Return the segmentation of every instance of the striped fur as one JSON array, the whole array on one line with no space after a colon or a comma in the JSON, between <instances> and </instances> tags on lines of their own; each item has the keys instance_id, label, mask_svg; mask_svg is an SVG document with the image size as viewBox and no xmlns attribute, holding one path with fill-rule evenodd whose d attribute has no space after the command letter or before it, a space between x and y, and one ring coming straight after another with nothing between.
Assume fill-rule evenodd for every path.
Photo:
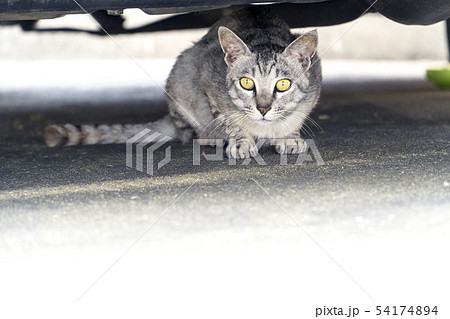
<instances>
[{"instance_id":1,"label":"striped fur","mask_svg":"<svg viewBox=\"0 0 450 319\"><path fill-rule=\"evenodd\" d=\"M159 132L175 139L177 135L176 128L169 115L157 121L141 124L117 124L109 125L105 124L99 125L74 125L70 124L58 125L50 125L45 128L43 134L44 140L48 147L62 146L100 144L119 144L124 143L130 138L146 128Z\"/></svg>"}]
</instances>

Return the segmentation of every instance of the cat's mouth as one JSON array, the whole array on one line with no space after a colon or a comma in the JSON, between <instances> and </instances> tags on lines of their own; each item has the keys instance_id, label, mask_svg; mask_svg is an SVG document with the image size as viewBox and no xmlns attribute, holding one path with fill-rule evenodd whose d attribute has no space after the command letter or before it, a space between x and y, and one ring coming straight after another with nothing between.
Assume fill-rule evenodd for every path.
<instances>
[{"instance_id":1,"label":"cat's mouth","mask_svg":"<svg viewBox=\"0 0 450 319\"><path fill-rule=\"evenodd\" d=\"M256 121L261 124L266 124L272 122L271 120L267 119L264 117L261 118Z\"/></svg>"}]
</instances>

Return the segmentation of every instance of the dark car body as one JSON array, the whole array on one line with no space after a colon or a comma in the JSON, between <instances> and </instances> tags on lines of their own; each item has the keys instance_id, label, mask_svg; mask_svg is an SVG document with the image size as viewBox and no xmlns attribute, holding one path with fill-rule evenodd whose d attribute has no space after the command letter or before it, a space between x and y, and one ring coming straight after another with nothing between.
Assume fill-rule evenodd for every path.
<instances>
[{"instance_id":1,"label":"dark car body","mask_svg":"<svg viewBox=\"0 0 450 319\"><path fill-rule=\"evenodd\" d=\"M54 18L68 14L84 14L102 11L111 16L117 16L126 8L138 8L149 14L163 14L172 13L180 14L176 20L168 20L166 25L159 25L159 30L205 27L209 26L228 10L234 10L253 3L249 0L127 0L0 0L0 22L9 23L20 21ZM274 12L284 18L293 27L320 26L337 24L353 20L366 13L377 12L399 23L410 24L429 25L450 18L450 0L293 0L288 2L276 1L264 1L259 3L269 4ZM152 31L150 27L147 31Z\"/></svg>"}]
</instances>

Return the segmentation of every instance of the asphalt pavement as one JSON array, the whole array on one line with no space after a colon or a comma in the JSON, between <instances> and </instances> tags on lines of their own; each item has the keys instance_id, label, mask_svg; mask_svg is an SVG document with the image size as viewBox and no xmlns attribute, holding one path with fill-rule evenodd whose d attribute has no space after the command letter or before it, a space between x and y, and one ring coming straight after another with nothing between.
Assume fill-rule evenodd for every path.
<instances>
[{"instance_id":1,"label":"asphalt pavement","mask_svg":"<svg viewBox=\"0 0 450 319\"><path fill-rule=\"evenodd\" d=\"M106 75L129 69L93 63L85 68L75 65L66 82L57 77L61 69L48 70L46 84L36 83L32 74L24 85L5 75L0 90L0 269L0 317L99 318L314 318L318 308L340 306L348 311L349 306L361 308L360 318L375 318L376 305L438 306L440 318L448 318L450 219L450 91L439 90L424 79L425 62L332 62L325 62L325 82L321 99L304 134L313 141L325 165L319 165L317 155L309 151L310 160L298 165L296 156L288 156L286 165L280 164L281 158L269 148L260 154L265 164L256 163L230 165L229 160L207 161L202 155L200 165L193 165L193 145L171 142L171 161L151 175L126 166L125 145L108 145L47 148L40 137L43 126L53 123L97 123L136 122L158 118L166 113L163 93L152 81L143 83L132 74L114 77ZM154 81L162 85L170 62L149 62L145 66L152 70L160 68ZM155 163L166 155L162 149L155 153ZM47 65L30 65L33 70L47 69ZM83 76L86 69L102 78ZM204 147L205 154L213 153L215 149Z\"/></svg>"}]
</instances>

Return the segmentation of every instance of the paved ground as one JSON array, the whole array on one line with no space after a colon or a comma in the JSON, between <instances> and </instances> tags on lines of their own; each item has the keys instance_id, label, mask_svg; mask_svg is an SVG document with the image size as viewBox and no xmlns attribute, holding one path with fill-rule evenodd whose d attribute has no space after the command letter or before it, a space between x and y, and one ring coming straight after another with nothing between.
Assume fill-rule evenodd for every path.
<instances>
[{"instance_id":1,"label":"paved ground","mask_svg":"<svg viewBox=\"0 0 450 319\"><path fill-rule=\"evenodd\" d=\"M91 122L139 121L143 118L156 118L165 112L162 97L157 88L123 80L122 85L92 86L95 78L75 87L63 84L20 88L14 80L4 81L0 97L1 148L0 189L0 283L1 317L45 316L59 318L63 317L250 318L314 318L316 307L350 306L372 311L360 318L375 318L375 305L438 305L441 318L449 318L448 294L450 261L448 257L450 214L449 142L450 138L450 92L438 90L423 80L423 63L329 63L321 104L312 116L321 128L310 125L318 149L325 163L322 167L314 161L296 165L291 157L288 165L279 165L280 157L269 150L261 155L268 165L228 165L226 160L192 166L192 145L172 144L172 162L150 176L125 166L125 149L123 145L89 146L48 149L41 141L39 132L45 124L70 120L78 123Z\"/></svg>"}]
</instances>

